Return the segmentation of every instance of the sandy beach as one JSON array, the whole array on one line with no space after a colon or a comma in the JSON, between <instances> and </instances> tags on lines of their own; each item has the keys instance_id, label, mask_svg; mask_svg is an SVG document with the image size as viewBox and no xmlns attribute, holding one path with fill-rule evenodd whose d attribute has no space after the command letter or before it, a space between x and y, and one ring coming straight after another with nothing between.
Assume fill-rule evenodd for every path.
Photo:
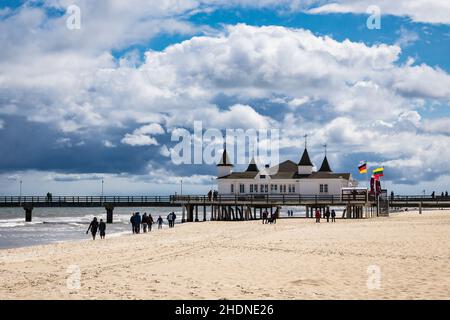
<instances>
[{"instance_id":1,"label":"sandy beach","mask_svg":"<svg viewBox=\"0 0 450 320\"><path fill-rule=\"evenodd\" d=\"M415 212L393 214L388 218L377 218L365 220L338 220L336 224L326 223L316 224L310 219L282 219L275 225L262 225L260 221L242 222L214 222L185 224L172 229L139 236L126 235L101 241L88 240L0 251L0 299L329 299L450 299L450 211L437 211L419 213ZM72 286L78 278L79 269L80 288Z\"/></svg>"}]
</instances>

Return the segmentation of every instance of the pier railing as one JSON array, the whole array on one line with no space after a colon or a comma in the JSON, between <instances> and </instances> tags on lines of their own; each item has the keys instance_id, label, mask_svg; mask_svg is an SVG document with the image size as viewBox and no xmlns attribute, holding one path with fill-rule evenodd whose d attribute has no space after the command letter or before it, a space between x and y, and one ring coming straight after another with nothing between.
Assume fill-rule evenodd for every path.
<instances>
[{"instance_id":1,"label":"pier railing","mask_svg":"<svg viewBox=\"0 0 450 320\"><path fill-rule=\"evenodd\" d=\"M228 195L218 195L217 197L199 196L181 196L183 195L172 196L173 201L180 203L196 203L194 204L203 203L241 203L243 202L251 204L256 203L265 203L288 204L318 203L339 204L345 202L366 202L371 200L365 195L348 195L350 196L342 195L307 195L285 194L258 194L236 195L230 194Z\"/></svg>"},{"instance_id":2,"label":"pier railing","mask_svg":"<svg viewBox=\"0 0 450 320\"><path fill-rule=\"evenodd\" d=\"M54 196L50 198L45 196L0 196L0 205L6 205L29 204L54 206L63 205L91 205L114 204L118 205L123 204L149 204L153 203L158 204L171 204L171 196Z\"/></svg>"}]
</instances>

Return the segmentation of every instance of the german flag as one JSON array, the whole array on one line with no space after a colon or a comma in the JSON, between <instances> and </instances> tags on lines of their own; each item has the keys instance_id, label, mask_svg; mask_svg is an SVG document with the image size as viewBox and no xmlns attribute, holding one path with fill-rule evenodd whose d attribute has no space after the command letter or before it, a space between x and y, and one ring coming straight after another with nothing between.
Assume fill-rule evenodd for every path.
<instances>
[{"instance_id":1,"label":"german flag","mask_svg":"<svg viewBox=\"0 0 450 320\"><path fill-rule=\"evenodd\" d=\"M374 170L373 169L373 173L374 177L378 179L379 177L383 177L384 175L384 169L385 168L382 167L378 168Z\"/></svg>"},{"instance_id":2,"label":"german flag","mask_svg":"<svg viewBox=\"0 0 450 320\"><path fill-rule=\"evenodd\" d=\"M362 164L358 167L359 171L360 174L364 174L367 173L367 163L364 163Z\"/></svg>"}]
</instances>

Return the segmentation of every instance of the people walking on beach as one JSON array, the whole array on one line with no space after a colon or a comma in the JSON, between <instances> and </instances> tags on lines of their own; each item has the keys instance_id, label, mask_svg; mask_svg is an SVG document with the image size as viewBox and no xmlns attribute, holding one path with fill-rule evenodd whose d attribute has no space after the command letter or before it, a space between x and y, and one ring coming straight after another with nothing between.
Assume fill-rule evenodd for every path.
<instances>
[{"instance_id":1,"label":"people walking on beach","mask_svg":"<svg viewBox=\"0 0 450 320\"><path fill-rule=\"evenodd\" d=\"M277 216L277 214L278 210L275 212L270 214L270 222L274 224L276 224Z\"/></svg>"},{"instance_id":2,"label":"people walking on beach","mask_svg":"<svg viewBox=\"0 0 450 320\"><path fill-rule=\"evenodd\" d=\"M99 230L101 239L105 239L106 233L106 223L102 220L104 219L100 219L99 226Z\"/></svg>"},{"instance_id":3,"label":"people walking on beach","mask_svg":"<svg viewBox=\"0 0 450 320\"><path fill-rule=\"evenodd\" d=\"M146 211L142 217L142 221L141 222L143 230L143 233L147 233L148 219L148 218Z\"/></svg>"},{"instance_id":4,"label":"people walking on beach","mask_svg":"<svg viewBox=\"0 0 450 320\"><path fill-rule=\"evenodd\" d=\"M321 215L319 210L316 210L315 214L316 222L316 223L320 223Z\"/></svg>"},{"instance_id":5,"label":"people walking on beach","mask_svg":"<svg viewBox=\"0 0 450 320\"><path fill-rule=\"evenodd\" d=\"M159 218L157 220L158 225L158 229L162 229L163 220L161 216L159 216Z\"/></svg>"},{"instance_id":6,"label":"people walking on beach","mask_svg":"<svg viewBox=\"0 0 450 320\"><path fill-rule=\"evenodd\" d=\"M169 228L173 228L174 224L174 215L176 215L172 212L168 214L167 218L169 226Z\"/></svg>"},{"instance_id":7,"label":"people walking on beach","mask_svg":"<svg viewBox=\"0 0 450 320\"><path fill-rule=\"evenodd\" d=\"M132 227L132 232L134 235L136 230L135 225L135 213L132 213L131 217L130 218L130 223Z\"/></svg>"},{"instance_id":8,"label":"people walking on beach","mask_svg":"<svg viewBox=\"0 0 450 320\"><path fill-rule=\"evenodd\" d=\"M268 211L266 210L264 210L262 218L262 223L264 224L268 223Z\"/></svg>"},{"instance_id":9,"label":"people walking on beach","mask_svg":"<svg viewBox=\"0 0 450 320\"><path fill-rule=\"evenodd\" d=\"M172 228L176 227L175 226L176 219L176 215L175 212L172 212Z\"/></svg>"},{"instance_id":10,"label":"people walking on beach","mask_svg":"<svg viewBox=\"0 0 450 320\"><path fill-rule=\"evenodd\" d=\"M98 231L99 224L96 217L95 216L93 220L90 224L86 233L87 234L88 234L90 230L93 238L93 240L95 240L97 231Z\"/></svg>"},{"instance_id":11,"label":"people walking on beach","mask_svg":"<svg viewBox=\"0 0 450 320\"><path fill-rule=\"evenodd\" d=\"M151 214L149 214L147 221L148 228L148 232L151 232L152 230L152 226L154 222L153 218Z\"/></svg>"},{"instance_id":12,"label":"people walking on beach","mask_svg":"<svg viewBox=\"0 0 450 320\"><path fill-rule=\"evenodd\" d=\"M136 212L135 217L135 233L138 234L140 233L141 217L139 212Z\"/></svg>"},{"instance_id":13,"label":"people walking on beach","mask_svg":"<svg viewBox=\"0 0 450 320\"><path fill-rule=\"evenodd\" d=\"M328 224L329 222L330 217L331 213L330 215L330 210L328 206L325 213L325 214L327 221Z\"/></svg>"},{"instance_id":14,"label":"people walking on beach","mask_svg":"<svg viewBox=\"0 0 450 320\"><path fill-rule=\"evenodd\" d=\"M331 212L331 216L333 224L335 221L336 223L336 215L335 210L333 210Z\"/></svg>"}]
</instances>

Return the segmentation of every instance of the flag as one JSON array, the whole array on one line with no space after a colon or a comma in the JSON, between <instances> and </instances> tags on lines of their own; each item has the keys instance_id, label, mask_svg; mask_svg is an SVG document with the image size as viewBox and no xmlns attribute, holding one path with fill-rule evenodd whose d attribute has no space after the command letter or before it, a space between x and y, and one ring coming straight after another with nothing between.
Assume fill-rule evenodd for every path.
<instances>
[{"instance_id":1,"label":"flag","mask_svg":"<svg viewBox=\"0 0 450 320\"><path fill-rule=\"evenodd\" d=\"M374 170L373 169L373 174L376 179L380 178L378 177L383 177L384 175L384 169L385 168L382 167L378 168Z\"/></svg>"},{"instance_id":2,"label":"flag","mask_svg":"<svg viewBox=\"0 0 450 320\"><path fill-rule=\"evenodd\" d=\"M358 167L359 171L360 174L364 174L367 173L367 163L364 163L362 164Z\"/></svg>"}]
</instances>

